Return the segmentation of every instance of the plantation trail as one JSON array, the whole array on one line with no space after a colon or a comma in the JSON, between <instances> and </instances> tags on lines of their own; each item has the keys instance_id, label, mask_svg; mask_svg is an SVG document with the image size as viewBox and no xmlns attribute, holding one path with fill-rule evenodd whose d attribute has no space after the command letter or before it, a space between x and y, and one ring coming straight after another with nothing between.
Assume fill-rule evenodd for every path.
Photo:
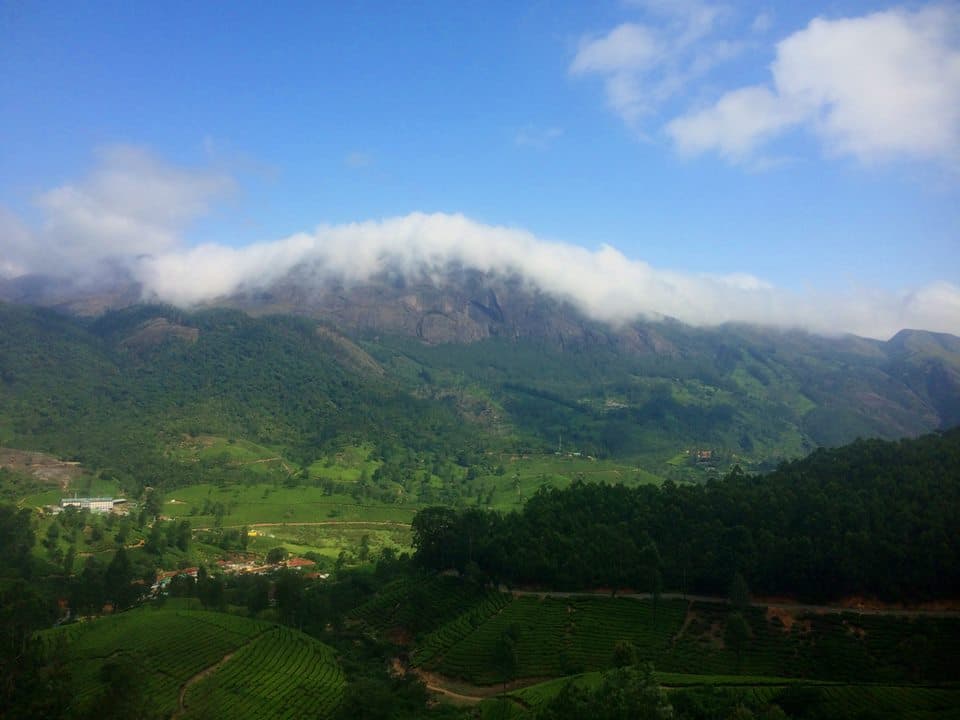
<instances>
[{"instance_id":1,"label":"plantation trail","mask_svg":"<svg viewBox=\"0 0 960 720\"><path fill-rule=\"evenodd\" d=\"M412 674L423 681L428 691L442 696L454 704L461 705L475 705L485 699L499 696L505 692L509 692L543 682L552 678L546 677L526 678L513 681L505 685L480 686L432 672L407 666L398 658L393 658L392 667L394 673L399 675ZM511 697L507 698L525 707L524 703L518 698Z\"/></svg>"},{"instance_id":2,"label":"plantation trail","mask_svg":"<svg viewBox=\"0 0 960 720\"><path fill-rule=\"evenodd\" d=\"M908 617L930 617L953 618L960 617L960 609L933 608L929 609L917 608L909 609L897 607L886 607L871 605L822 605L798 603L790 601L772 600L767 601L757 598L749 604L753 607L768 608L795 613L804 613L827 614L842 612L849 612L864 615L888 615ZM585 592L572 592L529 590L511 590L513 597L564 598L598 598L611 597L647 600L654 598L651 593L637 593ZM694 595L678 593L663 593L658 597L662 600L683 600L691 602L725 604L729 602L728 598L721 596Z\"/></svg>"},{"instance_id":3,"label":"plantation trail","mask_svg":"<svg viewBox=\"0 0 960 720\"><path fill-rule=\"evenodd\" d=\"M248 641L239 647L227 653L217 662L201 670L197 673L186 680L180 688L178 699L178 708L171 716L170 720L177 720L186 712L185 703L185 696L190 687L191 687L219 669L227 662L239 651L251 643L270 630L269 628L250 637Z\"/></svg>"},{"instance_id":4,"label":"plantation trail","mask_svg":"<svg viewBox=\"0 0 960 720\"><path fill-rule=\"evenodd\" d=\"M354 526L377 526L401 528L409 528L411 524L398 521L392 521L332 520L330 521L302 522L274 522L248 523L233 525L224 525L223 528L240 528L244 527L253 528L278 527L300 527L333 526L349 527ZM211 530L209 526L192 528L194 532L198 531Z\"/></svg>"}]
</instances>

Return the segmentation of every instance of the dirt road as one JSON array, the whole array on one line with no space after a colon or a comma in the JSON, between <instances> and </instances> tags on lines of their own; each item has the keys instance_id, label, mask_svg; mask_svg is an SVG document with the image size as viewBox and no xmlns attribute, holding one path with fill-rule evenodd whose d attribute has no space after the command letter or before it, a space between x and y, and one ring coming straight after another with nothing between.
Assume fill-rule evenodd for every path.
<instances>
[{"instance_id":1,"label":"dirt road","mask_svg":"<svg viewBox=\"0 0 960 720\"><path fill-rule=\"evenodd\" d=\"M890 615L908 617L934 617L955 618L960 617L960 610L936 609L918 609L886 608L831 605L822 605L773 601L757 601L749 603L754 607L778 609L794 613L803 612L821 614L848 612L863 615ZM516 597L528 596L543 598L549 597L564 598L608 598L614 595L610 592L575 592L520 590L511 590L511 594ZM673 593L664 593L659 596L661 600L684 600L694 602L724 604L728 602L726 597ZM616 593L615 597L643 600L653 599L652 593Z\"/></svg>"}]
</instances>

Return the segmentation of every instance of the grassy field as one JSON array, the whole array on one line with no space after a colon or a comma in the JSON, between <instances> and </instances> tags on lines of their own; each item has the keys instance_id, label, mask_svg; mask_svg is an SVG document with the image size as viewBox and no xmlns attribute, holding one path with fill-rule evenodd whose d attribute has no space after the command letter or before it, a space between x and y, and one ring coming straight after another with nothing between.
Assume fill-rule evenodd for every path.
<instances>
[{"instance_id":1,"label":"grassy field","mask_svg":"<svg viewBox=\"0 0 960 720\"><path fill-rule=\"evenodd\" d=\"M216 510L221 509L220 522L225 527L244 525L346 521L380 522L384 521L409 523L419 506L403 504L359 503L350 495L326 494L323 489L311 486L286 487L270 484L216 486L209 484L200 484L174 490L167 495L164 510L165 515L178 518L187 517L195 527L212 527L217 519Z\"/></svg>"},{"instance_id":2,"label":"grassy field","mask_svg":"<svg viewBox=\"0 0 960 720\"><path fill-rule=\"evenodd\" d=\"M65 658L71 673L76 714L84 716L110 692L105 675L113 666L125 667L141 696L159 716L170 717L178 708L181 689L187 687L187 717L227 716L236 718L301 717L305 702L322 717L328 716L340 701L344 680L329 648L301 633L272 624L227 614L190 610L143 607L123 613L40 633L50 650L60 652L58 642L65 641ZM264 700L277 703L275 712L266 714ZM242 678L243 693L236 692L236 678Z\"/></svg>"},{"instance_id":3,"label":"grassy field","mask_svg":"<svg viewBox=\"0 0 960 720\"><path fill-rule=\"evenodd\" d=\"M359 553L363 543L363 537L367 538L370 557L375 557L385 548L392 548L396 553L411 552L411 531L407 524L387 525L362 522L339 522L329 526L285 525L258 526L254 531L258 534L250 538L249 550L262 554L278 546L286 548L291 554L303 554L311 551L335 560L342 551Z\"/></svg>"},{"instance_id":4,"label":"grassy field","mask_svg":"<svg viewBox=\"0 0 960 720\"><path fill-rule=\"evenodd\" d=\"M535 493L542 486L564 488L576 480L614 484L626 484L632 486L643 484L661 484L662 478L638 467L608 460L598 460L584 456L563 453L555 454L520 456L500 455L493 458L494 462L503 468L503 474L485 474L478 477L478 484L493 488L491 507L506 510L515 509Z\"/></svg>"}]
</instances>

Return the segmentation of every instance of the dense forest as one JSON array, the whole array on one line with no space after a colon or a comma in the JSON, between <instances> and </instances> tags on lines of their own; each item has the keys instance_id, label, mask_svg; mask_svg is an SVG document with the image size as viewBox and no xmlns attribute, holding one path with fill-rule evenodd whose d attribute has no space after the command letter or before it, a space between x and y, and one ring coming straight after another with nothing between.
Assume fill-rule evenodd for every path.
<instances>
[{"instance_id":1,"label":"dense forest","mask_svg":"<svg viewBox=\"0 0 960 720\"><path fill-rule=\"evenodd\" d=\"M338 343L317 329L316 323L289 317L256 320L236 311L214 310L189 316L189 326L180 324L184 314L171 308L138 307L105 316L87 327L52 312L0 304L0 418L5 419L0 442L78 461L120 481L133 494L147 486L167 488L216 478L202 476L200 468L171 460L166 450L183 436L207 433L244 438L282 449L285 455L303 466L344 443L373 441L378 457L410 453L429 459L467 450L476 445L449 404L418 398L381 374L353 366Z\"/></svg>"},{"instance_id":2,"label":"dense forest","mask_svg":"<svg viewBox=\"0 0 960 720\"><path fill-rule=\"evenodd\" d=\"M564 490L543 488L519 511L506 515L482 509L429 508L420 512L413 522L417 561L430 568L480 572L499 582L567 589L626 588L650 592L664 590L725 594L734 576L741 575L755 593L787 594L810 600L829 600L857 593L902 601L957 596L960 580L960 428L955 430L897 442L867 440L834 450L818 450L806 459L784 464L769 474L751 478L736 468L725 477L702 485L665 484L659 488L576 483Z\"/></svg>"}]
</instances>

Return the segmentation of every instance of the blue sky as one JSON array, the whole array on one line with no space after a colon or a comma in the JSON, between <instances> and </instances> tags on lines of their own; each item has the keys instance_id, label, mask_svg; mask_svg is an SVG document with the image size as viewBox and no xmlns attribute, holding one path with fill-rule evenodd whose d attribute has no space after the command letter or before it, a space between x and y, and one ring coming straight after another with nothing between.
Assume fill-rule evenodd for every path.
<instances>
[{"instance_id":1,"label":"blue sky","mask_svg":"<svg viewBox=\"0 0 960 720\"><path fill-rule=\"evenodd\" d=\"M509 225L546 242L596 249L612 245L628 260L688 276L746 274L801 298L882 293L888 303L935 286L931 328L960 330L960 10L956 3L895 5L865 2L647 2L223 3L47 3L10 1L0 8L0 272L37 271L39 256L67 268L82 254L176 252L204 243L235 249L316 229L424 213L461 214L483 227ZM104 182L120 163L123 178L148 174L153 200ZM147 238L155 244L117 234L118 224ZM98 236L97 213L115 218ZM867 331L860 320L844 329Z\"/></svg>"}]
</instances>

